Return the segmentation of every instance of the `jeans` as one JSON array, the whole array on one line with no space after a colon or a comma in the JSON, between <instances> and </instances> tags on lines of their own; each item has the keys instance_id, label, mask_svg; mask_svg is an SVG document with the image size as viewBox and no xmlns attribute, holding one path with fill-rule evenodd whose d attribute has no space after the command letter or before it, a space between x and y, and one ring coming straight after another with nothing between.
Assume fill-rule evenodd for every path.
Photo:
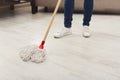
<instances>
[{"instance_id":1,"label":"jeans","mask_svg":"<svg viewBox=\"0 0 120 80\"><path fill-rule=\"evenodd\" d=\"M64 26L67 28L71 28L72 24L73 17L72 19L74 8L74 0L65 0L64 5ZM83 26L89 26L89 22L90 23L93 10L93 0L84 0L84 13Z\"/></svg>"}]
</instances>

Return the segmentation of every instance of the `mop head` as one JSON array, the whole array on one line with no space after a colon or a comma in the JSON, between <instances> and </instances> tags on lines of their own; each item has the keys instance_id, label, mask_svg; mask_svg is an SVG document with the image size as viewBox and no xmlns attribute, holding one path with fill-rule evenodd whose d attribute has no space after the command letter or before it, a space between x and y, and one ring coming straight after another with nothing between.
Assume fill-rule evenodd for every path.
<instances>
[{"instance_id":1,"label":"mop head","mask_svg":"<svg viewBox=\"0 0 120 80\"><path fill-rule=\"evenodd\" d=\"M33 62L39 63L44 61L45 59L45 51L46 53L45 49L41 49L36 45L31 45L33 46L28 46L23 48L20 52L19 54L21 59L24 61L28 61L31 60Z\"/></svg>"}]
</instances>

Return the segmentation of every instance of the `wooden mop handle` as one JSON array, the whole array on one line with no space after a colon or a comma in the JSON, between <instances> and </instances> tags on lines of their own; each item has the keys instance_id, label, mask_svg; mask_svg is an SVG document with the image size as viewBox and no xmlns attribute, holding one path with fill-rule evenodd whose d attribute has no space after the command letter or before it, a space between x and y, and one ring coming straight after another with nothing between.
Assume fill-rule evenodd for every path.
<instances>
[{"instance_id":1,"label":"wooden mop handle","mask_svg":"<svg viewBox=\"0 0 120 80\"><path fill-rule=\"evenodd\" d=\"M43 39L43 41L45 41L47 37L51 27L53 22L58 10L62 0L58 0L58 1L53 14L52 15L50 22L47 29Z\"/></svg>"}]
</instances>

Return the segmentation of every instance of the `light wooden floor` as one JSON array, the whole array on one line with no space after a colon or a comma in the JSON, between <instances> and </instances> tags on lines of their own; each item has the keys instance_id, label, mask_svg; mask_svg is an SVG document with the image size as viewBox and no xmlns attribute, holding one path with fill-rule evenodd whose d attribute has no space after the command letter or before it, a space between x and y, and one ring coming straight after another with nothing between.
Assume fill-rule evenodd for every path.
<instances>
[{"instance_id":1,"label":"light wooden floor","mask_svg":"<svg viewBox=\"0 0 120 80\"><path fill-rule=\"evenodd\" d=\"M83 38L81 35L81 27L83 15L81 14L74 14L74 18L73 25L72 29L73 33L72 35L64 38L59 39L55 39L53 38L53 34L55 31L60 29L63 25L63 15L64 14L60 13L57 15L52 28L48 37L46 43L45 47L47 51L47 59L44 63L40 64L36 64L31 62L23 62L20 58L18 54L21 48L28 45L34 44L38 44L42 41L43 35L51 17L51 13L46 13L40 12L34 15L31 14L30 8L19 8L14 11L16 12L11 12L5 11L0 13L0 80L120 80L120 16L118 15L93 15L91 26L92 34L91 38Z\"/></svg>"}]
</instances>

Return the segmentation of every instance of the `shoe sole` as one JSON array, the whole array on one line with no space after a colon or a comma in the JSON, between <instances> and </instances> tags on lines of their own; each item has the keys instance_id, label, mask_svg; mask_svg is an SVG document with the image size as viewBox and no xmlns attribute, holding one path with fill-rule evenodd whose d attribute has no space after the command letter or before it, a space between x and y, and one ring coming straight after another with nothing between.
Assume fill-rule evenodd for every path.
<instances>
[{"instance_id":1,"label":"shoe sole","mask_svg":"<svg viewBox=\"0 0 120 80\"><path fill-rule=\"evenodd\" d=\"M84 36L83 34L83 37L88 38L91 36Z\"/></svg>"}]
</instances>

